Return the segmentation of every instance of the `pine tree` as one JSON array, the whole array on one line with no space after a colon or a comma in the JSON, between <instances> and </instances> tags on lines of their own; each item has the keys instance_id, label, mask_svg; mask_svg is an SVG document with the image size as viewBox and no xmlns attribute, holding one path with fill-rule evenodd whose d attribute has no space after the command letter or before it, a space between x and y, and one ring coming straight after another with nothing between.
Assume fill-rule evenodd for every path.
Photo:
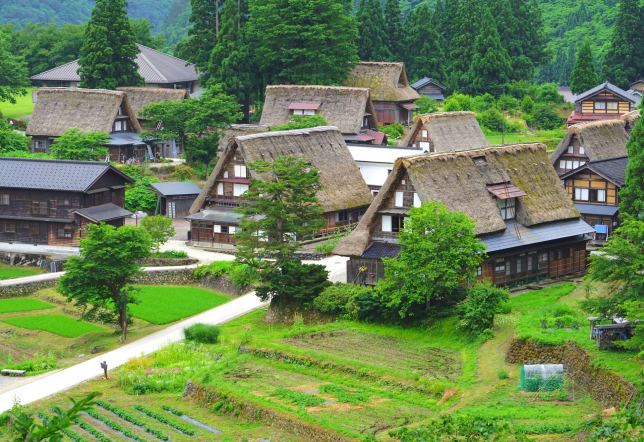
<instances>
[{"instance_id":1,"label":"pine tree","mask_svg":"<svg viewBox=\"0 0 644 442\"><path fill-rule=\"evenodd\" d=\"M123 0L97 0L90 19L86 27L84 40L79 61L79 67L78 71L81 79L81 88L95 88L114 89L119 86L135 86L143 84L143 79L138 73L138 69L135 59L139 52L127 15L127 2Z\"/></svg>"},{"instance_id":2,"label":"pine tree","mask_svg":"<svg viewBox=\"0 0 644 442\"><path fill-rule=\"evenodd\" d=\"M361 61L384 61L392 59L392 55L387 45L387 41L388 37L385 31L385 23L381 6L380 0L361 0L358 8L356 12L356 17L358 24L358 30L359 34L358 41L358 54Z\"/></svg>"},{"instance_id":3,"label":"pine tree","mask_svg":"<svg viewBox=\"0 0 644 442\"><path fill-rule=\"evenodd\" d=\"M443 82L445 78L444 65L444 55L441 47L439 43L439 35L434 26L433 16L427 4L423 3L408 13L405 24L406 33L404 42L406 49L403 59L405 63L406 71L409 78L413 80L417 80L426 76Z\"/></svg>"},{"instance_id":4,"label":"pine tree","mask_svg":"<svg viewBox=\"0 0 644 442\"><path fill-rule=\"evenodd\" d=\"M585 41L580 48L577 54L576 61L570 77L570 85L572 93L579 94L598 85L598 78L595 70L592 52L589 41Z\"/></svg>"},{"instance_id":5,"label":"pine tree","mask_svg":"<svg viewBox=\"0 0 644 442\"><path fill-rule=\"evenodd\" d=\"M402 13L400 9L399 0L386 0L384 12L385 28L387 45L392 56L392 61L400 61L405 53L406 52L403 43L403 37L404 37L401 20Z\"/></svg>"},{"instance_id":6,"label":"pine tree","mask_svg":"<svg viewBox=\"0 0 644 442\"><path fill-rule=\"evenodd\" d=\"M476 39L474 47L474 56L471 63L470 78L472 82L472 90L477 94L489 93L497 97L501 95L503 86L509 79L512 69L507 51L502 45L496 25L489 9L485 5L482 9L481 24L479 34Z\"/></svg>"},{"instance_id":7,"label":"pine tree","mask_svg":"<svg viewBox=\"0 0 644 442\"><path fill-rule=\"evenodd\" d=\"M644 35L642 31L644 27L644 7L639 7L639 0L620 0L618 13L608 51L606 53L602 71L603 76L613 83L620 87L627 89L630 83L644 75Z\"/></svg>"},{"instance_id":8,"label":"pine tree","mask_svg":"<svg viewBox=\"0 0 644 442\"><path fill-rule=\"evenodd\" d=\"M537 0L509 0L510 8L514 17L511 34L514 40L507 47L513 68L512 78L516 80L524 79L529 81L533 80L535 68L543 63L547 60L548 54L546 48L547 41L545 35L542 15Z\"/></svg>"},{"instance_id":9,"label":"pine tree","mask_svg":"<svg viewBox=\"0 0 644 442\"><path fill-rule=\"evenodd\" d=\"M450 44L448 55L451 61L449 68L449 77L447 80L450 89L455 90L470 87L472 81L468 77L470 66L474 56L475 52L474 44L479 32L481 12L481 0L455 0L451 3L456 3L456 5L448 6L450 2L446 3L446 9L456 6L458 6L453 15L452 34L449 38Z\"/></svg>"},{"instance_id":10,"label":"pine tree","mask_svg":"<svg viewBox=\"0 0 644 442\"><path fill-rule=\"evenodd\" d=\"M627 216L631 216L635 218L644 219L644 118L640 118L633 129L626 147L629 160L626 172L626 179L625 184L619 192L620 203L619 208L619 215L622 220Z\"/></svg>"},{"instance_id":11,"label":"pine tree","mask_svg":"<svg viewBox=\"0 0 644 442\"><path fill-rule=\"evenodd\" d=\"M208 70L208 66L211 52L216 41L219 28L219 11L225 0L190 0L191 8L191 14L189 20L192 25L188 33L188 37L182 45L180 56L193 63L201 73L201 79L204 83L209 79Z\"/></svg>"}]
</instances>

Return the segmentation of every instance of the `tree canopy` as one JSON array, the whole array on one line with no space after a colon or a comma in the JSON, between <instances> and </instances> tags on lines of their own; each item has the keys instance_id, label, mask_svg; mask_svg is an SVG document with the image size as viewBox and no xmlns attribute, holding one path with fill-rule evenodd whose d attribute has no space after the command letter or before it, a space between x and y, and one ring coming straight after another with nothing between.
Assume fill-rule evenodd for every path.
<instances>
[{"instance_id":1,"label":"tree canopy","mask_svg":"<svg viewBox=\"0 0 644 442\"><path fill-rule=\"evenodd\" d=\"M0 117L0 155L8 154L14 152L29 152L29 147L30 137L27 137L15 130L12 125Z\"/></svg>"},{"instance_id":2,"label":"tree canopy","mask_svg":"<svg viewBox=\"0 0 644 442\"><path fill-rule=\"evenodd\" d=\"M644 35L641 31L644 27L644 6L640 6L639 0L620 0L616 19L609 47L605 57L602 72L606 79L621 88L628 89L631 82L644 76Z\"/></svg>"},{"instance_id":3,"label":"tree canopy","mask_svg":"<svg viewBox=\"0 0 644 442\"><path fill-rule=\"evenodd\" d=\"M626 146L629 160L626 170L626 177L625 184L621 189L619 193L620 202L619 213L622 218L629 216L642 219L644 216L644 119L640 118L631 133L630 138Z\"/></svg>"},{"instance_id":4,"label":"tree canopy","mask_svg":"<svg viewBox=\"0 0 644 442\"><path fill-rule=\"evenodd\" d=\"M392 59L392 54L387 43L389 38L386 32L385 22L381 5L380 0L361 0L356 11L356 17L358 25L358 54L361 61L386 61Z\"/></svg>"},{"instance_id":5,"label":"tree canopy","mask_svg":"<svg viewBox=\"0 0 644 442\"><path fill-rule=\"evenodd\" d=\"M106 145L109 139L109 134L105 132L93 132L85 133L79 129L75 128L66 131L57 138L51 146L50 151L53 157L57 159L87 161L102 161L109 153L108 149Z\"/></svg>"},{"instance_id":6,"label":"tree canopy","mask_svg":"<svg viewBox=\"0 0 644 442\"><path fill-rule=\"evenodd\" d=\"M22 58L14 54L10 45L9 36L0 28L0 101L8 101L15 104L15 97L27 93L26 87L29 86L29 82L26 64Z\"/></svg>"},{"instance_id":7,"label":"tree canopy","mask_svg":"<svg viewBox=\"0 0 644 442\"><path fill-rule=\"evenodd\" d=\"M406 73L412 81L421 79L426 76L441 81L445 81L445 59L440 37L433 22L434 18L428 5L425 2L409 12L404 23L405 30L404 37L404 45L406 49L403 51L401 59L405 62Z\"/></svg>"},{"instance_id":8,"label":"tree canopy","mask_svg":"<svg viewBox=\"0 0 644 442\"><path fill-rule=\"evenodd\" d=\"M579 49L574 67L571 74L570 81L571 92L574 94L579 94L588 90L598 85L599 83L597 74L595 69L593 56L591 47L589 42L585 41Z\"/></svg>"}]
</instances>

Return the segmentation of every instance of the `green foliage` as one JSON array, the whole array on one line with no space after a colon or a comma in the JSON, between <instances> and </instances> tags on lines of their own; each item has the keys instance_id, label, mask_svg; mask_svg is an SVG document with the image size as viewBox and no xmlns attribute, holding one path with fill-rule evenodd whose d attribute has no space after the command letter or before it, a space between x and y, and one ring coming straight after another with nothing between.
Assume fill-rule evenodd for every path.
<instances>
[{"instance_id":1,"label":"green foliage","mask_svg":"<svg viewBox=\"0 0 644 442\"><path fill-rule=\"evenodd\" d=\"M235 263L229 271L229 275L234 285L238 288L243 289L252 285L259 281L259 273L256 267L250 265L245 263Z\"/></svg>"},{"instance_id":2,"label":"green foliage","mask_svg":"<svg viewBox=\"0 0 644 442\"><path fill-rule=\"evenodd\" d=\"M154 27L147 18L135 18L129 17L128 19L132 33L136 42L143 45L160 51L166 44L165 39L160 35L153 36L151 31Z\"/></svg>"},{"instance_id":3,"label":"green foliage","mask_svg":"<svg viewBox=\"0 0 644 442\"><path fill-rule=\"evenodd\" d=\"M406 51L404 45L404 33L401 21L402 17L399 0L385 0L384 9L384 32L387 37L385 41L393 60L401 60Z\"/></svg>"},{"instance_id":4,"label":"green foliage","mask_svg":"<svg viewBox=\"0 0 644 442\"><path fill-rule=\"evenodd\" d=\"M134 440L140 442L146 442L146 440L125 428L118 423L106 417L94 410L88 410L86 413L95 419L101 422L113 430L122 434L129 439Z\"/></svg>"},{"instance_id":5,"label":"green foliage","mask_svg":"<svg viewBox=\"0 0 644 442\"><path fill-rule=\"evenodd\" d=\"M154 177L153 178L145 177L138 180L125 191L125 198L124 203L125 209L134 212L139 211L143 211L147 213L153 213L157 206L158 198L151 185L152 182L159 182L158 178Z\"/></svg>"},{"instance_id":6,"label":"green foliage","mask_svg":"<svg viewBox=\"0 0 644 442\"><path fill-rule=\"evenodd\" d=\"M540 129L550 130L559 127L563 122L563 118L560 117L556 111L551 105L543 104L538 104L535 109L531 119L525 121L530 125Z\"/></svg>"},{"instance_id":7,"label":"green foliage","mask_svg":"<svg viewBox=\"0 0 644 442\"><path fill-rule=\"evenodd\" d=\"M620 198L619 210L620 218L624 219L625 217L629 216L642 219L644 212L644 119L640 118L633 129L626 147L629 159L626 171L626 176L625 185L619 190L619 200Z\"/></svg>"},{"instance_id":8,"label":"green foliage","mask_svg":"<svg viewBox=\"0 0 644 442\"><path fill-rule=\"evenodd\" d=\"M379 131L383 132L388 135L389 139L397 139L401 138L402 134L403 134L405 129L401 122L395 122L384 126L379 126Z\"/></svg>"},{"instance_id":9,"label":"green foliage","mask_svg":"<svg viewBox=\"0 0 644 442\"><path fill-rule=\"evenodd\" d=\"M302 116L296 115L292 116L289 122L283 125L279 126L272 127L271 131L293 130L296 129L308 128L320 126L327 126L328 123L324 116L320 114L308 116Z\"/></svg>"},{"instance_id":10,"label":"green foliage","mask_svg":"<svg viewBox=\"0 0 644 442\"><path fill-rule=\"evenodd\" d=\"M474 234L474 222L462 212L450 212L445 205L437 202L425 202L419 207L411 208L403 231L399 234L400 254L398 258L384 258L385 279L379 281L376 287L387 307L397 312L400 318L423 317L431 314L430 301L440 298L445 302L456 293L463 283L469 280L483 259L485 246L480 243Z\"/></svg>"},{"instance_id":11,"label":"green foliage","mask_svg":"<svg viewBox=\"0 0 644 442\"><path fill-rule=\"evenodd\" d=\"M578 50L575 66L572 71L570 81L571 92L574 94L579 94L588 90L598 85L599 83L597 74L595 68L592 50L589 42L587 39Z\"/></svg>"},{"instance_id":12,"label":"green foliage","mask_svg":"<svg viewBox=\"0 0 644 442\"><path fill-rule=\"evenodd\" d=\"M75 423L82 429L89 433L97 439L102 442L111 442L113 441L102 434L102 433L92 426L83 421L79 419Z\"/></svg>"},{"instance_id":13,"label":"green foliage","mask_svg":"<svg viewBox=\"0 0 644 442\"><path fill-rule=\"evenodd\" d=\"M8 123L0 115L0 154L10 154L17 151L22 152L29 152L29 147L30 137L27 137L20 133L14 130L13 126Z\"/></svg>"},{"instance_id":14,"label":"green foliage","mask_svg":"<svg viewBox=\"0 0 644 442\"><path fill-rule=\"evenodd\" d=\"M385 23L382 7L380 0L360 0L356 12L356 18L358 26L358 54L361 61L381 61L390 60L393 56L389 49L387 42L389 38L386 32Z\"/></svg>"},{"instance_id":15,"label":"green foliage","mask_svg":"<svg viewBox=\"0 0 644 442\"><path fill-rule=\"evenodd\" d=\"M112 323L116 322L122 330L125 339L128 319L128 305L136 301L132 293L133 289L130 285L135 277L141 273L139 260L150 255L151 239L143 229L132 226L124 226L117 229L104 223L91 225L86 232L87 236L80 240L80 256L71 256L65 266L66 273L60 278L59 289L61 293L74 301L75 305L82 308L84 319L97 319L103 322Z\"/></svg>"},{"instance_id":16,"label":"green foliage","mask_svg":"<svg viewBox=\"0 0 644 442\"><path fill-rule=\"evenodd\" d=\"M212 325L205 324L201 323L196 323L184 329L185 340L187 340L205 344L214 344L218 342L219 335L221 331L219 327Z\"/></svg>"},{"instance_id":17,"label":"green foliage","mask_svg":"<svg viewBox=\"0 0 644 442\"><path fill-rule=\"evenodd\" d=\"M153 435L159 439L166 441L170 438L162 432L150 426L145 422L134 416L121 408L110 403L106 401L101 400L97 400L96 403L99 406L113 413L122 419L135 425L143 429L148 433Z\"/></svg>"},{"instance_id":18,"label":"green foliage","mask_svg":"<svg viewBox=\"0 0 644 442\"><path fill-rule=\"evenodd\" d=\"M370 395L364 392L358 391L350 391L344 387L332 384L324 384L319 387L319 392L329 394L336 398L337 402L344 403L358 404L362 403L369 402L371 399Z\"/></svg>"},{"instance_id":19,"label":"green foliage","mask_svg":"<svg viewBox=\"0 0 644 442\"><path fill-rule=\"evenodd\" d=\"M50 352L46 354L37 354L30 358L16 364L9 364L2 368L5 368L15 370L25 370L27 375L36 375L53 369L57 367L58 362L56 356Z\"/></svg>"},{"instance_id":20,"label":"green foliage","mask_svg":"<svg viewBox=\"0 0 644 442\"><path fill-rule=\"evenodd\" d=\"M347 314L352 318L356 320L368 322L378 322L391 319L392 317L391 311L385 304L385 300L381 296L379 291L363 287L353 294L346 306Z\"/></svg>"},{"instance_id":21,"label":"green foliage","mask_svg":"<svg viewBox=\"0 0 644 442\"><path fill-rule=\"evenodd\" d=\"M505 129L507 132L509 125L503 115L495 108L491 108L484 111L477 116L481 125L490 130L500 132Z\"/></svg>"},{"instance_id":22,"label":"green foliage","mask_svg":"<svg viewBox=\"0 0 644 442\"><path fill-rule=\"evenodd\" d=\"M135 59L139 51L135 43L135 37L128 20L125 0L97 0L87 25L80 53L78 73L81 79L81 87L90 88L114 89L118 86L137 86L143 84L143 79L139 74Z\"/></svg>"},{"instance_id":23,"label":"green foliage","mask_svg":"<svg viewBox=\"0 0 644 442\"><path fill-rule=\"evenodd\" d=\"M8 35L0 28L0 102L7 101L15 103L16 97L26 94L29 81L27 68L23 58L15 54L11 47Z\"/></svg>"},{"instance_id":24,"label":"green foliage","mask_svg":"<svg viewBox=\"0 0 644 442\"><path fill-rule=\"evenodd\" d=\"M508 373L504 370L500 370L497 375L497 377L501 380L508 379L509 377Z\"/></svg>"},{"instance_id":25,"label":"green foliage","mask_svg":"<svg viewBox=\"0 0 644 442\"><path fill-rule=\"evenodd\" d=\"M315 250L320 253L331 253L342 239L351 233L350 227L345 227L347 228L341 229L332 235L323 243L316 246Z\"/></svg>"},{"instance_id":26,"label":"green foliage","mask_svg":"<svg viewBox=\"0 0 644 442\"><path fill-rule=\"evenodd\" d=\"M188 181L195 173L193 169L189 166L185 165L178 165L172 173L171 176L179 181Z\"/></svg>"},{"instance_id":27,"label":"green foliage","mask_svg":"<svg viewBox=\"0 0 644 442\"><path fill-rule=\"evenodd\" d=\"M524 441L528 440L521 432L506 421L481 417L464 415L462 416L444 415L425 425L411 429L406 427L391 431L389 435L403 442L421 441L462 440L468 441L487 440L493 440L497 441L506 440Z\"/></svg>"},{"instance_id":28,"label":"green foliage","mask_svg":"<svg viewBox=\"0 0 644 442\"><path fill-rule=\"evenodd\" d=\"M2 322L19 327L29 329L46 331L64 337L73 338L81 336L91 332L104 330L102 328L90 323L79 321L71 317L57 314L51 314L47 315L38 315L22 316L3 319Z\"/></svg>"},{"instance_id":29,"label":"green foliage","mask_svg":"<svg viewBox=\"0 0 644 442\"><path fill-rule=\"evenodd\" d=\"M411 10L405 19L403 40L405 49L395 60L403 60L408 78L417 80L426 76L441 81L445 80L445 55L441 44L441 39L434 23L431 10L426 2L422 2L415 8ZM429 109L422 112L419 108L418 113L430 113ZM417 100L416 104L423 107Z\"/></svg>"},{"instance_id":30,"label":"green foliage","mask_svg":"<svg viewBox=\"0 0 644 442\"><path fill-rule=\"evenodd\" d=\"M288 259L280 261L279 267L270 267L261 271L259 279L260 283L256 290L257 296L263 300L271 300L272 304L290 305L295 304L304 308L309 307L320 293L331 284L328 280L328 272L323 265L311 264L302 264L300 260Z\"/></svg>"},{"instance_id":31,"label":"green foliage","mask_svg":"<svg viewBox=\"0 0 644 442\"><path fill-rule=\"evenodd\" d=\"M284 388L280 387L271 393L273 395L286 400L300 407L310 407L323 405L326 401L322 398L318 396L303 393L296 391L291 390Z\"/></svg>"},{"instance_id":32,"label":"green foliage","mask_svg":"<svg viewBox=\"0 0 644 442\"><path fill-rule=\"evenodd\" d=\"M188 258L188 254L184 251L170 250L159 252L153 253L152 252L151 257L160 258Z\"/></svg>"},{"instance_id":33,"label":"green foliage","mask_svg":"<svg viewBox=\"0 0 644 442\"><path fill-rule=\"evenodd\" d=\"M588 441L613 441L632 442L641 441L644 436L644 419L642 409L626 408L615 415L607 419L600 417L596 417L584 423L582 427L585 433L589 435Z\"/></svg>"},{"instance_id":34,"label":"green foliage","mask_svg":"<svg viewBox=\"0 0 644 442\"><path fill-rule=\"evenodd\" d=\"M171 413L175 415L176 416L180 416L178 417L185 415L182 411L178 409L168 405L162 405L162 409Z\"/></svg>"},{"instance_id":35,"label":"green foliage","mask_svg":"<svg viewBox=\"0 0 644 442\"><path fill-rule=\"evenodd\" d=\"M461 328L473 335L480 335L484 330L493 328L495 314L499 312L502 304L509 299L509 292L507 289L494 286L488 282L476 283L472 288L468 290L466 301L462 304L460 310Z\"/></svg>"},{"instance_id":36,"label":"green foliage","mask_svg":"<svg viewBox=\"0 0 644 442\"><path fill-rule=\"evenodd\" d=\"M372 290L365 287L352 284L348 284L337 282L332 285L324 289L321 294L314 299L313 303L313 307L317 310L323 313L338 315L341 315L347 312L347 305L354 297L359 296L372 291Z\"/></svg>"},{"instance_id":37,"label":"green foliage","mask_svg":"<svg viewBox=\"0 0 644 442\"><path fill-rule=\"evenodd\" d=\"M523 113L529 114L533 112L535 104L533 99L528 95L524 96L521 102L521 109Z\"/></svg>"},{"instance_id":38,"label":"green foliage","mask_svg":"<svg viewBox=\"0 0 644 442\"><path fill-rule=\"evenodd\" d=\"M195 434L194 430L191 429L184 425L173 420L169 419L165 416L147 407L140 405L135 405L134 408L148 416L180 432L190 436L194 436Z\"/></svg>"},{"instance_id":39,"label":"green foliage","mask_svg":"<svg viewBox=\"0 0 644 442\"><path fill-rule=\"evenodd\" d=\"M155 216L148 216L142 219L140 223L142 228L147 232L152 242L152 249L158 253L160 246L174 236L175 232L172 219L165 216L157 215Z\"/></svg>"},{"instance_id":40,"label":"green foliage","mask_svg":"<svg viewBox=\"0 0 644 442\"><path fill-rule=\"evenodd\" d=\"M443 109L445 112L458 111L474 111L474 103L472 97L468 95L458 93L454 93L445 99L443 103Z\"/></svg>"},{"instance_id":41,"label":"green foliage","mask_svg":"<svg viewBox=\"0 0 644 442\"><path fill-rule=\"evenodd\" d=\"M225 274L229 274L232 267L235 263L232 261L214 261L210 263L211 264L198 266L194 271L194 276L198 279L206 277L217 277L221 276Z\"/></svg>"},{"instance_id":42,"label":"green foliage","mask_svg":"<svg viewBox=\"0 0 644 442\"><path fill-rule=\"evenodd\" d=\"M413 103L420 107L414 112L418 115L422 114L426 114L438 112L438 104L436 100L425 96L421 96L421 97Z\"/></svg>"},{"instance_id":43,"label":"green foliage","mask_svg":"<svg viewBox=\"0 0 644 442\"><path fill-rule=\"evenodd\" d=\"M54 140L50 150L53 157L57 159L87 161L102 161L108 154L108 148L105 146L109 139L109 134L105 132L90 132L86 133L76 128L66 130L66 131Z\"/></svg>"},{"instance_id":44,"label":"green foliage","mask_svg":"<svg viewBox=\"0 0 644 442\"><path fill-rule=\"evenodd\" d=\"M558 93L558 85L555 83L546 83L538 86L536 90L536 101L539 103L550 103L557 104L564 103L564 97Z\"/></svg>"}]
</instances>

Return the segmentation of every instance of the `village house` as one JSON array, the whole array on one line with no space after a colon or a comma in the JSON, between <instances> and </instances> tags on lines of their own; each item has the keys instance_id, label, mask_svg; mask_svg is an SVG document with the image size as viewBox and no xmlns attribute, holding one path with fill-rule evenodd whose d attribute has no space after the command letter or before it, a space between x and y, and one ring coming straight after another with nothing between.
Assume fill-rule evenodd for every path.
<instances>
[{"instance_id":1,"label":"village house","mask_svg":"<svg viewBox=\"0 0 644 442\"><path fill-rule=\"evenodd\" d=\"M188 215L191 206L201 191L197 185L191 182L160 182L156 183L150 183L158 197L156 213L171 218L183 218Z\"/></svg>"},{"instance_id":2,"label":"village house","mask_svg":"<svg viewBox=\"0 0 644 442\"><path fill-rule=\"evenodd\" d=\"M561 177L568 195L574 202L583 219L595 229L595 239L605 240L618 225L618 214L619 199L618 192L625 183L625 173L628 162L628 156L621 156L617 157L587 162L583 166L566 173Z\"/></svg>"},{"instance_id":3,"label":"village house","mask_svg":"<svg viewBox=\"0 0 644 442\"><path fill-rule=\"evenodd\" d=\"M436 201L444 204L452 211L462 211L476 223L475 233L486 248L487 255L476 275L478 279L486 279L497 285L512 285L586 271L586 235L594 230L583 221L548 161L545 144L534 143L490 147L453 153L439 153L398 159L391 174L354 231L335 248L334 253L350 257L347 267L347 282L372 285L385 276L382 258L398 256L400 249L397 239L409 209L425 202Z\"/></svg>"},{"instance_id":4,"label":"village house","mask_svg":"<svg viewBox=\"0 0 644 442\"><path fill-rule=\"evenodd\" d=\"M419 108L414 102L421 96L409 85L404 64L397 62L360 62L352 70L343 84L350 87L369 88L371 92L371 96L375 109L377 121L383 124L398 122L407 125L411 124L414 110Z\"/></svg>"},{"instance_id":5,"label":"village house","mask_svg":"<svg viewBox=\"0 0 644 442\"><path fill-rule=\"evenodd\" d=\"M572 114L568 117L567 122L569 126L575 124L603 120L619 119L623 115L632 111L640 103L642 96L629 91L625 91L610 83L606 82L576 96L575 103L575 108Z\"/></svg>"},{"instance_id":6,"label":"village house","mask_svg":"<svg viewBox=\"0 0 644 442\"><path fill-rule=\"evenodd\" d=\"M84 132L93 132L100 131L108 133L110 137L107 145L111 159L117 161L124 161L132 157L141 158L151 153L148 146L139 136L141 128L125 92L100 89L58 88L40 88L37 93L38 98L26 130L26 135L31 137L31 151L49 153L52 144L58 136L70 129L77 128Z\"/></svg>"},{"instance_id":7,"label":"village house","mask_svg":"<svg viewBox=\"0 0 644 442\"><path fill-rule=\"evenodd\" d=\"M563 175L582 166L588 162L617 157L626 155L626 145L630 136L626 130L627 119L618 119L614 120L606 120L572 126L568 127L566 135L555 150L550 156L551 163L559 175Z\"/></svg>"},{"instance_id":8,"label":"village house","mask_svg":"<svg viewBox=\"0 0 644 442\"><path fill-rule=\"evenodd\" d=\"M636 81L632 83L631 82L630 88L633 90L639 91L640 93L644 93L644 79L640 79Z\"/></svg>"},{"instance_id":9,"label":"village house","mask_svg":"<svg viewBox=\"0 0 644 442\"><path fill-rule=\"evenodd\" d=\"M327 86L291 85L273 85L266 88L266 95L260 121L260 125L272 127L281 126L287 123L295 116L303 116L322 115L330 126L334 126L338 128L347 142L353 142L375 144L386 144L386 135L378 130L378 123L376 119L374 106L371 100L369 89L363 88Z\"/></svg>"},{"instance_id":10,"label":"village house","mask_svg":"<svg viewBox=\"0 0 644 442\"><path fill-rule=\"evenodd\" d=\"M88 224L93 223L104 222L118 227L124 225L124 217L132 214L123 208L125 185L134 181L108 163L75 161L8 158L0 158L0 242L12 242L72 246L77 246Z\"/></svg>"},{"instance_id":11,"label":"village house","mask_svg":"<svg viewBox=\"0 0 644 442\"><path fill-rule=\"evenodd\" d=\"M414 125L399 144L401 146L419 148L428 153L435 153L452 152L489 146L487 140L473 112L445 112L441 113L424 114L414 117Z\"/></svg>"},{"instance_id":12,"label":"village house","mask_svg":"<svg viewBox=\"0 0 644 442\"><path fill-rule=\"evenodd\" d=\"M138 67L138 73L144 80L146 87L156 87L187 90L192 94L198 94L200 90L198 81L199 77L194 65L175 57L137 43L139 51L135 61ZM34 84L52 87L78 87L80 83L80 76L77 71L79 67L78 59L30 77Z\"/></svg>"},{"instance_id":13,"label":"village house","mask_svg":"<svg viewBox=\"0 0 644 442\"><path fill-rule=\"evenodd\" d=\"M234 234L239 227L240 215L233 210L244 202L243 194L248 190L251 176L260 179L248 166L250 162L272 161L281 156L292 155L303 159L319 170L319 177L322 188L318 194L318 199L324 210L327 230L356 223L372 201L372 195L353 160L338 128L326 126L287 131L268 132L236 137L223 149L216 166L190 210L191 215L185 218L191 221L191 240L194 245L211 246L218 244L235 244Z\"/></svg>"},{"instance_id":14,"label":"village house","mask_svg":"<svg viewBox=\"0 0 644 442\"><path fill-rule=\"evenodd\" d=\"M445 99L444 94L447 88L443 85L432 78L425 77L410 85L412 88L417 91L419 95L434 99L435 100L440 103Z\"/></svg>"}]
</instances>

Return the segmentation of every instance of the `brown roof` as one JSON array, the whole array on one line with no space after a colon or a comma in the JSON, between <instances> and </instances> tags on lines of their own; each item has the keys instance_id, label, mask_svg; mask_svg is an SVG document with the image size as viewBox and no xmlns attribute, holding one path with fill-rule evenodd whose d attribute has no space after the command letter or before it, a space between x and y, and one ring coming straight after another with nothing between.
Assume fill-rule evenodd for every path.
<instances>
[{"instance_id":1,"label":"brown roof","mask_svg":"<svg viewBox=\"0 0 644 442\"><path fill-rule=\"evenodd\" d=\"M555 171L548 161L545 145L538 143L488 147L454 153L439 153L398 159L384 185L354 231L337 246L333 253L350 256L361 256L370 243L370 232L377 220L377 215L381 205L393 194L398 178L407 172L416 192L422 202L437 201L444 204L452 211L462 211L475 222L477 235L503 231L507 225L501 217L495 198L488 189L488 185L508 183L527 195L519 198L516 215L517 222L527 227L544 223L579 218L579 213L565 191ZM477 158L478 165L473 161Z\"/></svg>"},{"instance_id":2,"label":"brown roof","mask_svg":"<svg viewBox=\"0 0 644 442\"><path fill-rule=\"evenodd\" d=\"M318 194L318 198L325 212L330 212L369 205L373 199L370 191L352 157L337 127L322 126L313 128L261 133L233 138L222 153L212 173L190 209L191 214L198 212L203 206L223 168L237 150L241 153L246 163L261 161L272 161L281 156L292 155L304 159L319 170L320 181L322 188ZM251 169L251 176L257 177Z\"/></svg>"},{"instance_id":3,"label":"brown roof","mask_svg":"<svg viewBox=\"0 0 644 442\"><path fill-rule=\"evenodd\" d=\"M120 106L124 104L125 110L130 118L130 122L135 131L139 133L141 129L125 92L100 89L63 88L41 88L37 91L35 106L25 133L30 136L59 136L68 129L77 128L85 132L103 131L110 133Z\"/></svg>"},{"instance_id":4,"label":"brown roof","mask_svg":"<svg viewBox=\"0 0 644 442\"><path fill-rule=\"evenodd\" d=\"M359 62L348 75L347 79L343 82L345 86L368 88L371 90L371 96L373 101L391 101L395 102L408 101L414 101L420 98L420 95L409 85L405 70L404 63L396 62Z\"/></svg>"},{"instance_id":5,"label":"brown roof","mask_svg":"<svg viewBox=\"0 0 644 442\"><path fill-rule=\"evenodd\" d=\"M141 110L149 104L167 101L181 101L184 99L189 98L189 91L184 89L161 88L143 87L118 87L117 90L126 92L131 106L137 116Z\"/></svg>"},{"instance_id":6,"label":"brown roof","mask_svg":"<svg viewBox=\"0 0 644 442\"><path fill-rule=\"evenodd\" d=\"M552 164L556 163L561 155L566 151L574 136L579 136L581 144L584 148L586 156L592 161L626 155L626 145L629 137L625 127L625 119L615 119L613 120L604 120L583 124L579 124L568 127L567 134L559 144L557 148L550 156L550 160Z\"/></svg>"},{"instance_id":7,"label":"brown roof","mask_svg":"<svg viewBox=\"0 0 644 442\"><path fill-rule=\"evenodd\" d=\"M273 127L283 125L289 122L291 118L291 112L289 108L293 102L306 102L319 104L318 113L324 116L330 126L338 127L343 134L359 134L362 126L365 112L371 114L370 121L371 128L376 129L377 125L375 110L371 101L369 89L363 88L328 86L303 85L269 85L266 89L266 95L263 109L260 124Z\"/></svg>"},{"instance_id":8,"label":"brown roof","mask_svg":"<svg viewBox=\"0 0 644 442\"><path fill-rule=\"evenodd\" d=\"M434 146L434 152L452 152L470 149L485 147L489 145L485 136L473 112L445 112L439 113L417 115L414 119L415 123L404 139L400 142L400 146L408 147L412 145L412 139L417 130L423 127L428 131L428 135Z\"/></svg>"}]
</instances>

